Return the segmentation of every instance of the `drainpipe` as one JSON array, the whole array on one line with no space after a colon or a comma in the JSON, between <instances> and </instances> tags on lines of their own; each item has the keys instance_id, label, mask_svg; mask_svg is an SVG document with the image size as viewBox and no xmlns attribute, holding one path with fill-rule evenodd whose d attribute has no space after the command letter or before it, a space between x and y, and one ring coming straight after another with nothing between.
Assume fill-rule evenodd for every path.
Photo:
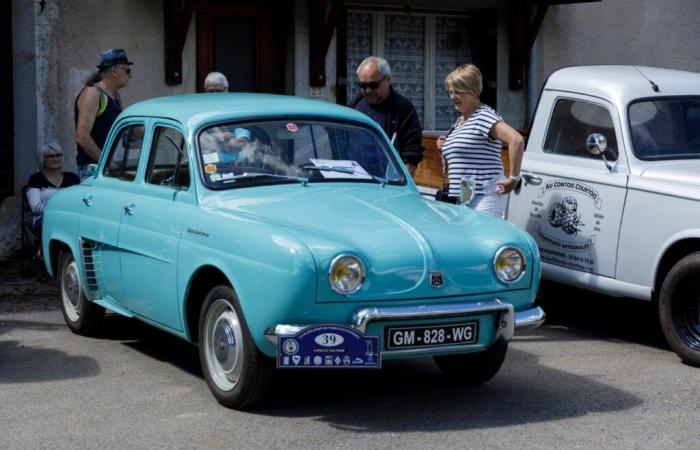
<instances>
[{"instance_id":1,"label":"drainpipe","mask_svg":"<svg viewBox=\"0 0 700 450\"><path fill-rule=\"evenodd\" d=\"M527 119L525 128L528 128L532 122L536 108L538 99L538 79L537 75L538 71L538 53L537 38L530 49L527 73L527 92L526 96L527 114Z\"/></svg>"}]
</instances>

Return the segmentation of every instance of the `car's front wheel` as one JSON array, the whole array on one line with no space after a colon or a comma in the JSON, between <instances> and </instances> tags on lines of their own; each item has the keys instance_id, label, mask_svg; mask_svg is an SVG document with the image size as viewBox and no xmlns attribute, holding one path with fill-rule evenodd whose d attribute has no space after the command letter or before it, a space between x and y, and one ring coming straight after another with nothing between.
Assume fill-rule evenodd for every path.
<instances>
[{"instance_id":1,"label":"car's front wheel","mask_svg":"<svg viewBox=\"0 0 700 450\"><path fill-rule=\"evenodd\" d=\"M78 267L72 253L65 251L59 255L59 269L58 274L59 290L62 312L65 320L69 328L76 334L87 335L93 334L99 327L102 322L105 312L104 308L88 300L85 296L82 288L80 275Z\"/></svg>"},{"instance_id":2,"label":"car's front wheel","mask_svg":"<svg viewBox=\"0 0 700 450\"><path fill-rule=\"evenodd\" d=\"M475 385L483 383L491 379L500 369L507 353L508 343L505 339L500 338L485 351L474 353L461 354L438 356L434 357L436 364L443 374L452 381L460 384L471 385Z\"/></svg>"},{"instance_id":3,"label":"car's front wheel","mask_svg":"<svg viewBox=\"0 0 700 450\"><path fill-rule=\"evenodd\" d=\"M689 255L682 259L673 266L667 275L662 285L659 298L659 314L661 327L670 346L683 361L690 365L700 367L700 251Z\"/></svg>"},{"instance_id":4,"label":"car's front wheel","mask_svg":"<svg viewBox=\"0 0 700 450\"><path fill-rule=\"evenodd\" d=\"M260 352L252 340L236 295L231 287L222 285L212 288L206 296L201 310L199 326L199 353L201 365L207 384L219 403L230 408L241 409L252 407L263 400L268 390L273 369L274 361Z\"/></svg>"}]
</instances>

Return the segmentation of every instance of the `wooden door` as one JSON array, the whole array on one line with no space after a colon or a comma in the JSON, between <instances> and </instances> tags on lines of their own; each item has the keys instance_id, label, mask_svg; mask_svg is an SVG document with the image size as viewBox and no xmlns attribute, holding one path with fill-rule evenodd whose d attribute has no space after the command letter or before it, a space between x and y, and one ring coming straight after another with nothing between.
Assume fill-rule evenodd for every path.
<instances>
[{"instance_id":1,"label":"wooden door","mask_svg":"<svg viewBox=\"0 0 700 450\"><path fill-rule=\"evenodd\" d=\"M197 3L197 91L201 93L206 75L213 70L221 72L229 78L229 91L251 92L284 93L284 80L289 23L293 4L289 2L280 2L260 0L255 2L237 2L205 1Z\"/></svg>"}]
</instances>

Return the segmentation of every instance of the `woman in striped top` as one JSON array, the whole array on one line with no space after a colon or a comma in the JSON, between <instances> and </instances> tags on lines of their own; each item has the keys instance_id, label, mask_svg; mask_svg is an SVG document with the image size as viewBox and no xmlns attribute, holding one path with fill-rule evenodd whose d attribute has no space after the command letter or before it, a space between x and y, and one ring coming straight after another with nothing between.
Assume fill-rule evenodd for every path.
<instances>
[{"instance_id":1,"label":"woman in striped top","mask_svg":"<svg viewBox=\"0 0 700 450\"><path fill-rule=\"evenodd\" d=\"M442 154L447 170L450 197L459 198L460 182L463 176L472 176L475 182L473 199L469 205L473 209L503 218L507 202L507 195L516 187L520 180L520 170L524 149L523 137L514 129L504 122L500 114L490 107L481 103L479 97L482 90L482 75L478 68L470 63L459 67L447 76L445 82L446 88L456 110L461 113L448 135L438 138L437 145ZM510 171L509 176L505 177L501 156L502 142L508 145Z\"/></svg>"}]
</instances>

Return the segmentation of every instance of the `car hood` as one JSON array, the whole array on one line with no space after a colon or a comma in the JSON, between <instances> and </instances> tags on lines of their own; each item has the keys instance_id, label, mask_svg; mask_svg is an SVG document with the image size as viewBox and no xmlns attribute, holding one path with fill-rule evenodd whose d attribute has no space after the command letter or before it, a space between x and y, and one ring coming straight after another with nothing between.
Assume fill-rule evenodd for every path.
<instances>
[{"instance_id":1,"label":"car hood","mask_svg":"<svg viewBox=\"0 0 700 450\"><path fill-rule=\"evenodd\" d=\"M504 245L514 245L522 249L531 266L533 254L526 234L506 221L475 212L465 207L422 199L419 194L406 188L370 184L336 185L312 184L308 186L297 185L256 188L256 195L220 194L210 205L220 211L275 225L304 242L311 252L317 264L319 301L349 301L345 296L341 296L329 289L327 278L330 263L337 254L350 253L359 256L366 266L367 276L362 288L351 299L363 300L420 298L490 292L530 286L531 275L524 277L518 284L507 286L496 279L492 266L495 252ZM431 286L431 273L440 272L444 283L442 287Z\"/></svg>"},{"instance_id":2,"label":"car hood","mask_svg":"<svg viewBox=\"0 0 700 450\"><path fill-rule=\"evenodd\" d=\"M648 178L652 178L667 181L686 183L700 185L700 162L693 161L691 162L685 162L681 163L677 162L665 164L661 164L645 169L641 172L641 176Z\"/></svg>"}]
</instances>

